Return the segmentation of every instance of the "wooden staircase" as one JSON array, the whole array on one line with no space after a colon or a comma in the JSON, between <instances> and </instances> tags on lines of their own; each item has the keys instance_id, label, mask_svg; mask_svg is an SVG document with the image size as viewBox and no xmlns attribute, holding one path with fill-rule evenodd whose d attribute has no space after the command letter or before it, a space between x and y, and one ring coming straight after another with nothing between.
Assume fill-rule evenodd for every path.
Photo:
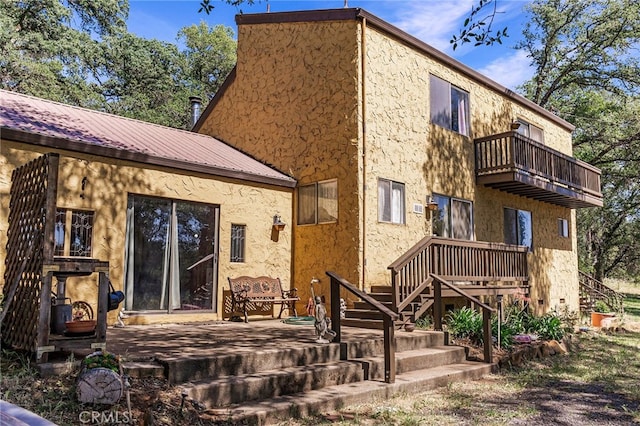
<instances>
[{"instance_id":1,"label":"wooden staircase","mask_svg":"<svg viewBox=\"0 0 640 426\"><path fill-rule=\"evenodd\" d=\"M340 322L344 326L357 327L371 329L383 329L383 315L364 301L355 301L352 309L347 309L345 313L345 318ZM422 294L417 301L410 303L405 309L398 313L400 318L394 322L397 327L409 322L415 323L417 319L434 304L433 295L429 294ZM391 286L380 285L371 287L369 295L390 309L395 311L392 300L393 298L393 289Z\"/></svg>"},{"instance_id":2,"label":"wooden staircase","mask_svg":"<svg viewBox=\"0 0 640 426\"><path fill-rule=\"evenodd\" d=\"M583 272L579 272L580 312L583 314L587 314L593 311L597 301L602 301L612 310L621 313L623 312L623 302L624 296L604 284L593 277Z\"/></svg>"},{"instance_id":3,"label":"wooden staircase","mask_svg":"<svg viewBox=\"0 0 640 426\"><path fill-rule=\"evenodd\" d=\"M459 240L430 236L424 238L388 267L391 273L391 286L374 286L368 294L332 271L325 272L331 279L330 301L332 323L331 327L336 335L333 342L341 342L341 326L377 329L382 329L384 334L385 382L395 383L395 347L393 341L396 326L405 322L417 320L429 308L433 308L434 331L442 331L442 297L452 296L461 297L482 310L483 336L491 336L491 314L496 311L476 296L489 295L498 296L508 294L521 293L526 297L529 291L528 278L527 247L496 243ZM351 309L347 309L343 318L340 311L340 299L346 291L357 297ZM484 362L492 363L492 346L490 338L484 338ZM504 285L504 282L519 283L515 285Z\"/></svg>"}]
</instances>

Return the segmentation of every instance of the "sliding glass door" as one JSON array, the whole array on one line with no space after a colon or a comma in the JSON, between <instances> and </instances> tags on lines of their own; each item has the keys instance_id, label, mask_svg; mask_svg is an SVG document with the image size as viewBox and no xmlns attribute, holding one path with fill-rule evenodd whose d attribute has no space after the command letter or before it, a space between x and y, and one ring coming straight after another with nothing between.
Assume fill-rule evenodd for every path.
<instances>
[{"instance_id":1,"label":"sliding glass door","mask_svg":"<svg viewBox=\"0 0 640 426\"><path fill-rule=\"evenodd\" d=\"M125 261L126 309L132 311L154 311L177 312L197 310L215 310L217 303L217 264L219 207L215 205L135 195L130 195L128 200Z\"/></svg>"}]
</instances>

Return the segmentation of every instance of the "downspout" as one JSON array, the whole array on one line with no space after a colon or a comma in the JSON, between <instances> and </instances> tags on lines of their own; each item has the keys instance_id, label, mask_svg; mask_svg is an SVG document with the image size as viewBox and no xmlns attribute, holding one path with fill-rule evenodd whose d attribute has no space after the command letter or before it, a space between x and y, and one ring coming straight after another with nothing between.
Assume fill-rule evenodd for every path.
<instances>
[{"instance_id":1,"label":"downspout","mask_svg":"<svg viewBox=\"0 0 640 426\"><path fill-rule=\"evenodd\" d=\"M366 70L365 62L366 58L366 32L367 18L362 18L361 47L361 86L362 116L361 120L362 124L362 149L363 181L362 192L363 196L362 205L362 263L362 289L364 292L366 281L366 219L367 217L366 212L367 184L366 143Z\"/></svg>"}]
</instances>

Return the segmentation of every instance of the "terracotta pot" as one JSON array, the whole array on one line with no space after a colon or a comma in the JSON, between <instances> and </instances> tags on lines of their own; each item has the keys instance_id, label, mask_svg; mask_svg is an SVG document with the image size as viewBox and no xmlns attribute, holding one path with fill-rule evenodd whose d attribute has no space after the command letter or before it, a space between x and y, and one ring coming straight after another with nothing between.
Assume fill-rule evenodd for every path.
<instances>
[{"instance_id":1,"label":"terracotta pot","mask_svg":"<svg viewBox=\"0 0 640 426\"><path fill-rule=\"evenodd\" d=\"M411 323L405 323L404 326L405 331L410 332L414 331L415 329L415 324Z\"/></svg>"},{"instance_id":2,"label":"terracotta pot","mask_svg":"<svg viewBox=\"0 0 640 426\"><path fill-rule=\"evenodd\" d=\"M66 331L70 333L85 333L94 331L96 327L96 320L79 320L77 321L69 321L65 322Z\"/></svg>"},{"instance_id":3,"label":"terracotta pot","mask_svg":"<svg viewBox=\"0 0 640 426\"><path fill-rule=\"evenodd\" d=\"M601 327L601 323L603 319L608 318L614 317L616 315L613 313L608 313L592 312L591 315L592 326L597 327Z\"/></svg>"}]
</instances>

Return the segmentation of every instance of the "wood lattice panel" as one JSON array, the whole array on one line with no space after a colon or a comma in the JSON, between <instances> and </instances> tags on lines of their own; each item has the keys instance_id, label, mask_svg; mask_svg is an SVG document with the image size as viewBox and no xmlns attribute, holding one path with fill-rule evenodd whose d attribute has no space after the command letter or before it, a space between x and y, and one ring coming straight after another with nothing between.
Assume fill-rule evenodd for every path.
<instances>
[{"instance_id":1,"label":"wood lattice panel","mask_svg":"<svg viewBox=\"0 0 640 426\"><path fill-rule=\"evenodd\" d=\"M18 168L13 171L10 198L9 226L7 233L7 255L5 261L5 285L3 289L6 313L2 324L2 340L14 348L35 352L38 342L38 326L39 322L42 284L43 261L53 259L53 229L57 188L58 163L59 159L57 154L47 154ZM51 299L46 297L47 303Z\"/></svg>"}]
</instances>

